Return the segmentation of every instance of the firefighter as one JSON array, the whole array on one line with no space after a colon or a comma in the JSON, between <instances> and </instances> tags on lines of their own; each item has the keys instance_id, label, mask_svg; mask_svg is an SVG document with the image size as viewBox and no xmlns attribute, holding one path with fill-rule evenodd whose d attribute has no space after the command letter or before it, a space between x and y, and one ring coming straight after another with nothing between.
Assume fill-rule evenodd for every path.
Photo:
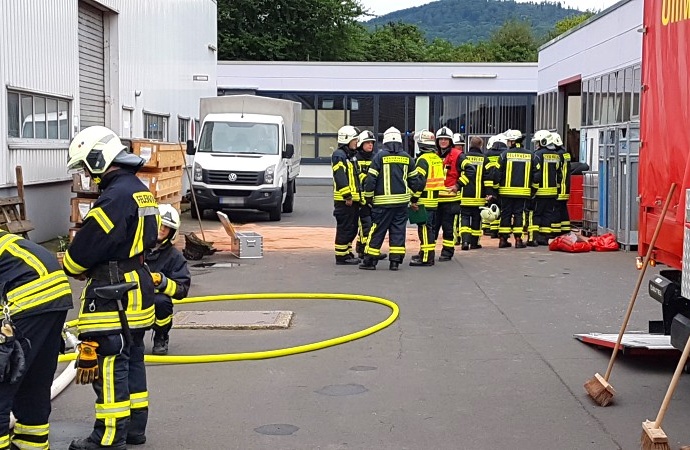
<instances>
[{"instance_id":1,"label":"firefighter","mask_svg":"<svg viewBox=\"0 0 690 450\"><path fill-rule=\"evenodd\" d=\"M499 186L498 190L501 203L500 210L501 216L499 230L499 248L507 248L513 246L508 240L512 232L515 239L515 248L526 248L523 237L527 203L532 198L532 189L531 185L534 175L533 158L532 153L520 146L524 135L518 130L506 130L505 135L508 148L501 155L498 162Z\"/></svg>"},{"instance_id":2,"label":"firefighter","mask_svg":"<svg viewBox=\"0 0 690 450\"><path fill-rule=\"evenodd\" d=\"M84 219L82 227L75 236L63 259L65 272L72 277L88 280L82 295L78 319L78 336L81 341L77 364L77 383L92 384L96 395L94 430L87 438L71 441L70 450L103 449L126 449L126 444L137 445L146 442L145 430L148 417L148 396L144 358L144 333L154 324L154 286L151 274L144 263L144 252L156 245L160 219L156 200L135 175L145 160L128 152L113 130L100 126L93 126L83 130L75 136L69 147L68 168L85 170L100 187L100 195ZM112 298L104 291L107 286L132 281L136 287L123 294L125 299ZM97 354L97 366L93 364L93 354ZM121 310L124 303L126 312Z\"/></svg>"},{"instance_id":3,"label":"firefighter","mask_svg":"<svg viewBox=\"0 0 690 450\"><path fill-rule=\"evenodd\" d=\"M173 299L184 299L187 295L191 282L191 277L186 260L180 251L173 246L180 226L180 218L179 213L174 206L167 204L159 204L161 222L156 245L153 249L146 252L146 261L153 277L155 289L155 317L152 354L157 355L164 355L168 354L169 338L169 332L172 328L173 310Z\"/></svg>"},{"instance_id":4,"label":"firefighter","mask_svg":"<svg viewBox=\"0 0 690 450\"><path fill-rule=\"evenodd\" d=\"M347 125L340 128L338 132L338 147L333 153L331 159L334 187L334 216L336 220L335 253L335 260L337 265L355 265L361 262L352 252L352 242L358 234L358 228L359 210L362 199L360 195L360 183L356 165L353 162L357 147L359 133L353 126Z\"/></svg>"},{"instance_id":5,"label":"firefighter","mask_svg":"<svg viewBox=\"0 0 690 450\"><path fill-rule=\"evenodd\" d=\"M73 306L70 285L55 256L41 246L19 236L0 230L0 450L17 449L49 449L49 417L51 410L51 388L62 341L61 334L67 313ZM9 435L10 415L12 410L16 418L13 437Z\"/></svg>"},{"instance_id":6,"label":"firefighter","mask_svg":"<svg viewBox=\"0 0 690 450\"><path fill-rule=\"evenodd\" d=\"M553 138L551 132L543 129L535 133L532 140L535 144L536 150L534 156L535 172L534 170L533 186L536 190L535 197L534 222L539 229L535 236L535 240L538 245L548 245L549 238L553 236L554 231L552 225L558 218L556 210L558 201L559 186L562 178L561 156L553 144Z\"/></svg>"},{"instance_id":7,"label":"firefighter","mask_svg":"<svg viewBox=\"0 0 690 450\"><path fill-rule=\"evenodd\" d=\"M372 132L368 130L364 130L358 136L357 147L357 151L354 159L359 177L360 186L362 186L366 177L369 167L373 158L377 151L375 148L376 138ZM364 250L372 224L371 215L371 206L366 204L361 204L359 208L358 225L358 238L356 246L356 250L359 259L364 259ZM385 259L386 254L382 253L378 259Z\"/></svg>"},{"instance_id":8,"label":"firefighter","mask_svg":"<svg viewBox=\"0 0 690 450\"><path fill-rule=\"evenodd\" d=\"M406 227L408 216L408 206L411 197L410 192L415 192L423 189L419 177L414 169L414 163L412 159L403 147L401 134L396 128L392 127L384 132L383 143L384 147L373 159L363 186L364 196L367 202L373 205L372 210L372 226L365 249L365 258L358 268L368 270L375 270L380 254L380 249L386 234L389 233L389 245L390 249L389 262L389 270L398 270L399 266L403 261L405 253Z\"/></svg>"},{"instance_id":9,"label":"firefighter","mask_svg":"<svg viewBox=\"0 0 690 450\"><path fill-rule=\"evenodd\" d=\"M452 137L453 148L457 149L462 154L465 150L465 140L462 134L460 133L454 133Z\"/></svg>"},{"instance_id":10,"label":"firefighter","mask_svg":"<svg viewBox=\"0 0 690 450\"><path fill-rule=\"evenodd\" d=\"M474 136L470 139L470 145L468 151L462 154L458 161L458 169L461 174L455 188L460 195L461 209L461 227L460 231L462 250L478 249L483 247L479 244L481 233L481 221L480 208L486 204L489 189L493 187L493 183L486 175L488 160L482 151L483 141L480 137Z\"/></svg>"},{"instance_id":11,"label":"firefighter","mask_svg":"<svg viewBox=\"0 0 690 450\"><path fill-rule=\"evenodd\" d=\"M444 184L445 179L443 161L436 152L435 134L427 130L422 130L416 137L420 154L416 162L416 170L420 177L419 184L425 183L423 189L414 193L411 199L412 209L418 209L417 203L424 206L427 216L426 223L418 224L418 234L420 242L420 252L411 258L410 266L425 267L435 265L435 238L433 230L434 218L438 205L438 193L445 189Z\"/></svg>"},{"instance_id":12,"label":"firefighter","mask_svg":"<svg viewBox=\"0 0 690 450\"><path fill-rule=\"evenodd\" d=\"M489 205L493 204L500 205L500 198L498 194L499 184L500 179L499 172L499 162L501 154L508 149L506 142L505 135L501 133L489 139L487 146L487 157L488 161L487 168L487 176L491 183L491 187L489 190L490 199L488 201ZM493 239L498 239L499 235L500 217L490 222L485 222L488 229L488 234Z\"/></svg>"},{"instance_id":13,"label":"firefighter","mask_svg":"<svg viewBox=\"0 0 690 450\"><path fill-rule=\"evenodd\" d=\"M557 133L553 133L553 143L557 150L561 155L561 181L557 201L557 213L558 217L552 226L555 234L568 234L571 230L571 226L568 209L568 202L570 197L571 181L571 156L570 152L566 150L563 144L561 136Z\"/></svg>"},{"instance_id":14,"label":"firefighter","mask_svg":"<svg viewBox=\"0 0 690 450\"><path fill-rule=\"evenodd\" d=\"M447 127L443 127L436 132L436 145L438 155L443 159L444 163L445 178L444 185L446 189L439 192L439 202L435 217L434 228L434 236L437 240L440 232L442 232L442 250L439 258L439 262L450 261L454 254L458 228L457 224L460 211L460 199L456 191L453 190L457 183L460 175L458 171L457 163L461 152L457 149L452 147L452 142L453 132Z\"/></svg>"}]
</instances>

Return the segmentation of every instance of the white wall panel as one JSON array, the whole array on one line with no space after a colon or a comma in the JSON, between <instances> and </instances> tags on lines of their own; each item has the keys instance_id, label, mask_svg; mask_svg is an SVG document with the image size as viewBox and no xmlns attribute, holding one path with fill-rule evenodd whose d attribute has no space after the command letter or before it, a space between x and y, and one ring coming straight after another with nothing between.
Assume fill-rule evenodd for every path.
<instances>
[{"instance_id":1,"label":"white wall panel","mask_svg":"<svg viewBox=\"0 0 690 450\"><path fill-rule=\"evenodd\" d=\"M14 150L8 148L7 113L7 87L15 87L39 93L70 97L76 99L72 103L72 112L77 111L78 73L77 30L77 0L46 2L42 0L24 0L20 1L3 1L0 7L0 81L2 88L0 95L0 187L14 183L14 165L16 161L29 159L34 162L42 159L43 149L34 147L19 154ZM65 174L63 157L58 166L52 167L42 164L38 173L52 180L58 179ZM55 163L51 156L46 156L45 160L47 164Z\"/></svg>"},{"instance_id":2,"label":"white wall panel","mask_svg":"<svg viewBox=\"0 0 690 450\"><path fill-rule=\"evenodd\" d=\"M487 93L535 93L537 88L537 65L533 63L522 64L478 63L340 63L308 62L247 62L223 61L218 64L218 88L253 89L269 91L335 92L462 93L482 92Z\"/></svg>"},{"instance_id":3,"label":"white wall panel","mask_svg":"<svg viewBox=\"0 0 690 450\"><path fill-rule=\"evenodd\" d=\"M209 49L209 44L217 49L216 3L211 0L150 0L144 1L128 0L121 1L117 27L119 38L119 106L135 107L132 116L132 134L136 137L143 137L143 111L170 114L168 126L168 139L176 142L178 134L178 115L192 119L199 116L199 97L216 96L216 52ZM207 81L194 81L194 75L207 76ZM118 124L119 133L123 131L123 124ZM135 96L135 92L141 92L140 96ZM122 117L121 110L116 117Z\"/></svg>"},{"instance_id":4,"label":"white wall panel","mask_svg":"<svg viewBox=\"0 0 690 450\"><path fill-rule=\"evenodd\" d=\"M539 93L548 92L558 87L559 81L580 75L585 79L632 65L642 60L642 35L639 31L643 21L643 0L623 0L587 24L543 46L539 53Z\"/></svg>"}]
</instances>

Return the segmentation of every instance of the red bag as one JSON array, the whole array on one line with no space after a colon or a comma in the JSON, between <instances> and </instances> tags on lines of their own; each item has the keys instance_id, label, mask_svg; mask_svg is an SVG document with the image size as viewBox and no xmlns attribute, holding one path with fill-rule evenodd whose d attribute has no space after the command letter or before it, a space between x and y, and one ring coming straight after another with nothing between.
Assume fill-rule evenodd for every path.
<instances>
[{"instance_id":1,"label":"red bag","mask_svg":"<svg viewBox=\"0 0 690 450\"><path fill-rule=\"evenodd\" d=\"M601 236L591 237L588 241L591 245L594 251L604 252L607 251L619 251L619 245L615 235L611 233L608 233Z\"/></svg>"},{"instance_id":2,"label":"red bag","mask_svg":"<svg viewBox=\"0 0 690 450\"><path fill-rule=\"evenodd\" d=\"M592 248L589 242L578 239L577 235L570 233L570 234L559 236L551 241L549 244L549 250L554 251L559 251L571 253L582 253L591 251Z\"/></svg>"}]
</instances>

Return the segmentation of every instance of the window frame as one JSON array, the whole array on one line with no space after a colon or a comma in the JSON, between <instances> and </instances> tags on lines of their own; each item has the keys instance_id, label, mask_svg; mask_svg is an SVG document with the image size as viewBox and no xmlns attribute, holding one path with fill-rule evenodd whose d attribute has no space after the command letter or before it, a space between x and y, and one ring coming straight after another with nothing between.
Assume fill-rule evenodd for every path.
<instances>
[{"instance_id":1,"label":"window frame","mask_svg":"<svg viewBox=\"0 0 690 450\"><path fill-rule=\"evenodd\" d=\"M143 113L143 135L145 139L149 139L156 140L164 142L168 142L169 130L169 121L170 115L152 112L144 110ZM157 123L160 118L162 126L160 127L161 131L158 132L161 133L160 137L156 136L152 137L153 135L149 130L151 119L155 119Z\"/></svg>"},{"instance_id":2,"label":"window frame","mask_svg":"<svg viewBox=\"0 0 690 450\"><path fill-rule=\"evenodd\" d=\"M189 140L189 135L190 117L184 117L178 116L178 142L185 143Z\"/></svg>"},{"instance_id":3,"label":"window frame","mask_svg":"<svg viewBox=\"0 0 690 450\"><path fill-rule=\"evenodd\" d=\"M15 88L8 86L5 93L7 101L6 113L7 129L6 136L9 142L23 141L38 142L69 142L71 138L71 121L72 99L68 97ZM32 121L32 134L24 133L26 118L30 117L35 118L38 103L43 105L42 110L44 129L41 137L37 137L36 121ZM50 137L49 105L53 103L56 107L55 133L58 137ZM16 98L16 117L9 112L11 96ZM24 117L25 110L24 99L30 99L31 105L31 111ZM60 117L64 112L66 125L61 125ZM15 128L17 135L11 134L13 120ZM66 107L62 111L60 107Z\"/></svg>"}]
</instances>

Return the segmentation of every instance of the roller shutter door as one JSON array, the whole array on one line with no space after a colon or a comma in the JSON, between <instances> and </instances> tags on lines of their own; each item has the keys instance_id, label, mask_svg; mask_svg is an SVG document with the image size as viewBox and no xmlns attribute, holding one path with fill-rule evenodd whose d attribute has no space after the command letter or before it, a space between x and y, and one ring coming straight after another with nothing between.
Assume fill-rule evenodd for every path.
<instances>
[{"instance_id":1,"label":"roller shutter door","mask_svg":"<svg viewBox=\"0 0 690 450\"><path fill-rule=\"evenodd\" d=\"M104 58L104 33L103 12L84 3L80 3L78 13L79 63L80 123L81 129L95 125L105 125L105 81Z\"/></svg>"}]
</instances>

